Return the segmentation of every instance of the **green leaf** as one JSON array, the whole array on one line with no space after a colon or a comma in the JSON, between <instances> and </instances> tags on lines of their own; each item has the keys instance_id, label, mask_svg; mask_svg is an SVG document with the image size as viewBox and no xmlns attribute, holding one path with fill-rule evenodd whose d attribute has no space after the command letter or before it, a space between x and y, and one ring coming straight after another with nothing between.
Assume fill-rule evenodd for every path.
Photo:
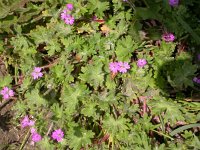
<instances>
[{"instance_id":1,"label":"green leaf","mask_svg":"<svg viewBox=\"0 0 200 150\"><path fill-rule=\"evenodd\" d=\"M76 108L78 104L78 103L80 100L85 98L89 94L89 90L88 90L86 85L82 84L77 84L79 83L72 85L67 85L63 88L60 99L61 101L64 105L65 109L65 113L69 115L70 115L75 112L76 112Z\"/></svg>"},{"instance_id":2,"label":"green leaf","mask_svg":"<svg viewBox=\"0 0 200 150\"><path fill-rule=\"evenodd\" d=\"M53 38L54 32L53 30L49 30L49 29L42 26L37 26L36 29L32 30L31 29L30 36L34 41L35 41L36 45L43 43L49 43L49 40L50 42Z\"/></svg>"},{"instance_id":3,"label":"green leaf","mask_svg":"<svg viewBox=\"0 0 200 150\"><path fill-rule=\"evenodd\" d=\"M165 113L163 117L165 123L169 122L170 120L171 125L175 124L176 122L181 120L184 121L185 119L182 113L182 109L180 105L179 104L174 102L170 100L167 101L166 99L162 98L157 98L160 100L155 100L150 102L150 104L152 108L152 114L160 115L160 113L161 115L164 111Z\"/></svg>"},{"instance_id":4,"label":"green leaf","mask_svg":"<svg viewBox=\"0 0 200 150\"><path fill-rule=\"evenodd\" d=\"M86 66L81 68L82 73L79 75L79 79L81 79L83 81L88 83L96 89L100 86L103 86L104 78L104 73L102 69L103 65L102 62L100 62L96 61L95 64L89 64Z\"/></svg>"},{"instance_id":5,"label":"green leaf","mask_svg":"<svg viewBox=\"0 0 200 150\"><path fill-rule=\"evenodd\" d=\"M133 52L134 52L134 51L138 46L133 40L131 36L126 36L126 37L119 40L117 44L116 51L116 53L118 61L127 61L129 62Z\"/></svg>"},{"instance_id":6,"label":"green leaf","mask_svg":"<svg viewBox=\"0 0 200 150\"><path fill-rule=\"evenodd\" d=\"M113 136L115 136L120 132L126 131L128 129L127 124L128 122L126 121L128 120L122 117L118 117L120 118L115 119L111 116L106 116L106 117L103 121L103 129Z\"/></svg>"},{"instance_id":7,"label":"green leaf","mask_svg":"<svg viewBox=\"0 0 200 150\"><path fill-rule=\"evenodd\" d=\"M46 137L46 136L42 138L42 141L38 142L38 144L42 150L43 149L54 150L55 148L54 144L51 144L48 137Z\"/></svg>"},{"instance_id":8,"label":"green leaf","mask_svg":"<svg viewBox=\"0 0 200 150\"><path fill-rule=\"evenodd\" d=\"M109 2L104 2L93 0L88 0L87 8L88 7L89 8L89 12L90 14L95 13L98 17L102 18L100 17L104 17L104 11L107 10L108 10L109 6Z\"/></svg>"},{"instance_id":9,"label":"green leaf","mask_svg":"<svg viewBox=\"0 0 200 150\"><path fill-rule=\"evenodd\" d=\"M197 66L192 64L193 63L189 62L185 61L185 62L182 63L184 64L180 64L181 62L180 63L178 62L173 66L173 68L174 66L173 71L170 72L169 70L168 75L168 80L171 85L175 88L180 90L188 87L189 86L193 87L193 82L192 80L194 76L196 71L197 71Z\"/></svg>"},{"instance_id":10,"label":"green leaf","mask_svg":"<svg viewBox=\"0 0 200 150\"><path fill-rule=\"evenodd\" d=\"M28 102L28 104L35 105L38 107L47 105L47 101L41 96L40 97L39 90L37 89L33 89L33 90L25 94L25 96Z\"/></svg>"},{"instance_id":11,"label":"green leaf","mask_svg":"<svg viewBox=\"0 0 200 150\"><path fill-rule=\"evenodd\" d=\"M70 128L67 134L67 140L70 148L76 150L80 150L80 148L85 147L87 147L87 145L91 144L91 139L94 137L94 133L90 130L86 130L82 128L78 127L73 127L75 128Z\"/></svg>"},{"instance_id":12,"label":"green leaf","mask_svg":"<svg viewBox=\"0 0 200 150\"><path fill-rule=\"evenodd\" d=\"M184 131L185 130L190 129L188 128L200 127L200 123L196 123L198 124L193 124L185 125L176 129L169 133L171 135L169 136L173 136Z\"/></svg>"},{"instance_id":13,"label":"green leaf","mask_svg":"<svg viewBox=\"0 0 200 150\"><path fill-rule=\"evenodd\" d=\"M82 114L88 117L92 117L95 116L96 112L96 108L97 104L93 102L89 102L91 101L88 102L88 100L83 106L83 109L81 111Z\"/></svg>"},{"instance_id":14,"label":"green leaf","mask_svg":"<svg viewBox=\"0 0 200 150\"><path fill-rule=\"evenodd\" d=\"M18 54L22 59L26 58L28 55L35 54L37 52L35 47L33 45L29 40L29 39L24 36L23 36L17 35L19 36L14 37L11 39L11 43L14 47L14 53Z\"/></svg>"},{"instance_id":15,"label":"green leaf","mask_svg":"<svg viewBox=\"0 0 200 150\"><path fill-rule=\"evenodd\" d=\"M51 109L53 113L56 118L61 119L62 118L64 114L63 113L63 105L61 106L60 107L58 103L54 103L51 107Z\"/></svg>"},{"instance_id":16,"label":"green leaf","mask_svg":"<svg viewBox=\"0 0 200 150\"><path fill-rule=\"evenodd\" d=\"M0 86L1 88L5 86L8 86L12 81L13 80L11 76L9 75L5 75L7 76L2 77L4 76L0 76Z\"/></svg>"},{"instance_id":17,"label":"green leaf","mask_svg":"<svg viewBox=\"0 0 200 150\"><path fill-rule=\"evenodd\" d=\"M28 88L31 84L31 78L25 78L20 86L20 90L23 90L21 91L26 90L28 89Z\"/></svg>"},{"instance_id":18,"label":"green leaf","mask_svg":"<svg viewBox=\"0 0 200 150\"><path fill-rule=\"evenodd\" d=\"M58 42L57 39L53 39L49 41L47 45L46 47L45 45L45 49L48 51L48 55L51 56L55 54L55 52L60 52L61 50L61 46Z\"/></svg>"}]
</instances>

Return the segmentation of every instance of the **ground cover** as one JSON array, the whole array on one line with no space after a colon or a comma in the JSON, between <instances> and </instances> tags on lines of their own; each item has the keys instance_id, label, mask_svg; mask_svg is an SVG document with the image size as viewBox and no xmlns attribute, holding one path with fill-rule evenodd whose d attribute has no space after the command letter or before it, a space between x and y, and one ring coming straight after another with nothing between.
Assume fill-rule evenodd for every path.
<instances>
[{"instance_id":1,"label":"ground cover","mask_svg":"<svg viewBox=\"0 0 200 150\"><path fill-rule=\"evenodd\" d=\"M146 149L157 149L161 150L170 149L200 149L200 75L199 71L200 57L199 45L200 41L199 9L200 4L198 0L183 1L173 0L93 0L1 0L0 5L0 94L0 134L0 149L62 149L73 149L78 150L95 149Z\"/></svg>"}]
</instances>

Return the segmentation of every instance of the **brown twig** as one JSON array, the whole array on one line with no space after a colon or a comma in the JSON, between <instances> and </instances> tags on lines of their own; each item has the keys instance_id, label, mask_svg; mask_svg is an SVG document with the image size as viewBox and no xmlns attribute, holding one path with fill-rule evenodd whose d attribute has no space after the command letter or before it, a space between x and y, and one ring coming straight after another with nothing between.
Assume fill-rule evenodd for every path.
<instances>
[{"instance_id":1,"label":"brown twig","mask_svg":"<svg viewBox=\"0 0 200 150\"><path fill-rule=\"evenodd\" d=\"M55 65L59 62L59 58L58 57L55 61L47 65L43 66L42 66L39 68L46 69L44 68L49 68Z\"/></svg>"},{"instance_id":2,"label":"brown twig","mask_svg":"<svg viewBox=\"0 0 200 150\"><path fill-rule=\"evenodd\" d=\"M48 136L53 127L53 122L52 122L49 127L48 132L47 130L46 136Z\"/></svg>"}]
</instances>

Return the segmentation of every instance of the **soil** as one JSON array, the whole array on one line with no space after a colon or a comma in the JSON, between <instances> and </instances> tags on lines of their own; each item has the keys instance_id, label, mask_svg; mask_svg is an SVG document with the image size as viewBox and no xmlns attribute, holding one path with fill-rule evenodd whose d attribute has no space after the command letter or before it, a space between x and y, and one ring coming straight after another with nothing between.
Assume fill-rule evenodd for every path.
<instances>
[{"instance_id":1,"label":"soil","mask_svg":"<svg viewBox=\"0 0 200 150\"><path fill-rule=\"evenodd\" d=\"M18 129L12 122L14 116L14 112L11 109L15 102L12 100L7 101L9 102L2 102L0 105L0 136L0 148L1 150L5 150L9 148L11 144L14 145L16 145L18 147L20 145L20 141L23 134L20 130L22 129Z\"/></svg>"}]
</instances>

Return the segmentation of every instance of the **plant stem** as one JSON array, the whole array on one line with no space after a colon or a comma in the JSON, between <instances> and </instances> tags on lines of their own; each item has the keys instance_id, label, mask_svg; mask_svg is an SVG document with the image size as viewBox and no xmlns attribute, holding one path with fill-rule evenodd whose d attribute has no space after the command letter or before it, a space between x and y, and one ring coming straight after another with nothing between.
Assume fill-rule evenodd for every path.
<instances>
[{"instance_id":1,"label":"plant stem","mask_svg":"<svg viewBox=\"0 0 200 150\"><path fill-rule=\"evenodd\" d=\"M173 140L175 139L163 133L159 132L155 130L151 130L163 136L172 140Z\"/></svg>"},{"instance_id":2,"label":"plant stem","mask_svg":"<svg viewBox=\"0 0 200 150\"><path fill-rule=\"evenodd\" d=\"M19 150L23 150L24 147L30 135L30 129L29 129L25 137L24 138Z\"/></svg>"}]
</instances>

